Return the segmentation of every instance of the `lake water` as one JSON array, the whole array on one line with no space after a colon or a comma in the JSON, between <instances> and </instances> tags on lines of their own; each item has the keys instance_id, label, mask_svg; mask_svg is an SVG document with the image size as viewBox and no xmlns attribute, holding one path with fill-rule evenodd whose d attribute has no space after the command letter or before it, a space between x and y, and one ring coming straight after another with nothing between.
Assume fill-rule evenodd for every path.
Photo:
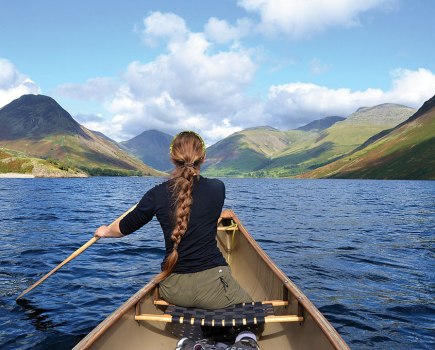
<instances>
[{"instance_id":1,"label":"lake water","mask_svg":"<svg viewBox=\"0 0 435 350\"><path fill-rule=\"evenodd\" d=\"M353 349L435 349L435 307L434 302L435 280L435 181L369 181L335 180L247 179L224 179L227 189L226 208L232 208L260 245L321 311ZM20 304L14 302L17 296L91 238L96 227L104 223L109 223L137 202L147 189L162 180L157 178L103 178L81 179L0 179L0 349L71 349L79 340L141 287L158 271L164 252L161 231L155 220L134 234L120 240L101 240L28 294Z\"/></svg>"}]
</instances>

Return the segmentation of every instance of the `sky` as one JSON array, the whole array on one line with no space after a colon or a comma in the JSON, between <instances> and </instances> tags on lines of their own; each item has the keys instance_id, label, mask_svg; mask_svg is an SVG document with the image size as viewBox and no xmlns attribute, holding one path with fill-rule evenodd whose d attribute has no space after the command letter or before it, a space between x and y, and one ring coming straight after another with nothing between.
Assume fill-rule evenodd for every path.
<instances>
[{"instance_id":1,"label":"sky","mask_svg":"<svg viewBox=\"0 0 435 350\"><path fill-rule=\"evenodd\" d=\"M333 115L346 117L361 107L368 107L384 103L395 103L417 108L435 94L435 46L432 42L435 32L435 0L264 0L79 0L69 1L47 0L0 0L0 108L24 94L43 94L52 97L79 122L90 129L99 131L118 141L128 140L146 130L155 129L174 135L181 130L194 130L200 133L210 145L231 134L246 128L267 125L283 130L293 129L314 120Z\"/></svg>"}]
</instances>

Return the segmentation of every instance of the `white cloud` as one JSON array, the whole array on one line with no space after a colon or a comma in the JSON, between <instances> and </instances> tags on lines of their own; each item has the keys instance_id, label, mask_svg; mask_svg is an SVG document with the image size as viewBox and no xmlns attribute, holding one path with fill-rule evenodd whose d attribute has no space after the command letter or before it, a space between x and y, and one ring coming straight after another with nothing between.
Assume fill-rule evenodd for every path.
<instances>
[{"instance_id":1,"label":"white cloud","mask_svg":"<svg viewBox=\"0 0 435 350\"><path fill-rule=\"evenodd\" d=\"M76 120L83 125L84 125L88 123L100 123L105 121L101 114L80 114L82 113L75 115L74 118Z\"/></svg>"},{"instance_id":2,"label":"white cloud","mask_svg":"<svg viewBox=\"0 0 435 350\"><path fill-rule=\"evenodd\" d=\"M234 46L224 51L212 52L212 44L204 34L187 31L184 21L174 14L153 13L144 20L146 27L146 39L158 37L166 39L166 52L152 61L145 63L135 61L128 66L121 78L122 82L114 97L108 104L108 109L115 117L112 121L113 130L108 136L121 140L132 137L147 129L157 129L173 134L184 129L194 129L202 132L209 143L240 129L234 116L249 105L250 101L243 91L252 81L257 68L251 57L251 53L238 46ZM177 31L183 35L171 35ZM170 19L165 23L164 19ZM167 22L169 27L165 28Z\"/></svg>"},{"instance_id":3,"label":"white cloud","mask_svg":"<svg viewBox=\"0 0 435 350\"><path fill-rule=\"evenodd\" d=\"M93 131L97 131L102 133L108 137L116 141L123 141L128 139L123 138L119 139L120 138L115 138L114 136L122 134L122 130L120 128L120 124L114 123L109 123L106 121L101 121L95 120L93 121L88 121L81 124L85 126L85 127ZM142 131L138 131L137 135ZM114 120L116 119L116 115L113 119Z\"/></svg>"},{"instance_id":4,"label":"white cloud","mask_svg":"<svg viewBox=\"0 0 435 350\"><path fill-rule=\"evenodd\" d=\"M93 131L97 131L101 132L107 136L114 132L113 127L114 126L107 122L107 120L100 114L78 114L74 115L74 119L87 128Z\"/></svg>"},{"instance_id":5,"label":"white cloud","mask_svg":"<svg viewBox=\"0 0 435 350\"><path fill-rule=\"evenodd\" d=\"M220 124L216 124L214 123L202 133L206 141L207 139L207 146L211 145L228 136L234 133L242 130L242 127L238 126L233 126L228 118L224 118Z\"/></svg>"},{"instance_id":6,"label":"white cloud","mask_svg":"<svg viewBox=\"0 0 435 350\"><path fill-rule=\"evenodd\" d=\"M393 2L394 0L309 0L302 1L297 0L239 0L238 5L250 12L258 13L261 19L259 26L259 32L271 35L283 33L292 38L302 37L314 33L319 32L329 27L339 26L346 27L359 25L359 15L372 9L380 7Z\"/></svg>"},{"instance_id":7,"label":"white cloud","mask_svg":"<svg viewBox=\"0 0 435 350\"><path fill-rule=\"evenodd\" d=\"M420 107L424 101L435 95L435 74L428 69L420 68L415 71L404 69L397 69L392 72L393 80L392 89L386 93L386 98L407 105L414 107Z\"/></svg>"},{"instance_id":8,"label":"white cloud","mask_svg":"<svg viewBox=\"0 0 435 350\"><path fill-rule=\"evenodd\" d=\"M184 19L172 13L153 12L143 20L144 28L142 32L144 42L151 46L155 46L160 38L161 39L172 41L177 41L182 40L188 32L188 30Z\"/></svg>"},{"instance_id":9,"label":"white cloud","mask_svg":"<svg viewBox=\"0 0 435 350\"><path fill-rule=\"evenodd\" d=\"M204 33L208 39L214 42L221 43L226 43L239 40L244 37L248 35L252 28L253 24L251 20L246 18L238 20L236 26L231 26L228 22L224 20L220 20L214 17L211 17L205 26Z\"/></svg>"},{"instance_id":10,"label":"white cloud","mask_svg":"<svg viewBox=\"0 0 435 350\"><path fill-rule=\"evenodd\" d=\"M16 99L25 94L39 94L41 90L34 81L33 81L28 77L18 71L16 67L8 60L0 58L0 108Z\"/></svg>"},{"instance_id":11,"label":"white cloud","mask_svg":"<svg viewBox=\"0 0 435 350\"><path fill-rule=\"evenodd\" d=\"M349 89L345 88L337 89L332 89L314 84L298 82L271 87L265 109L280 127L288 128L292 128L315 119L333 115L347 116L361 106L370 106L378 104L383 93L381 89L368 89L364 91L359 91L353 92Z\"/></svg>"},{"instance_id":12,"label":"white cloud","mask_svg":"<svg viewBox=\"0 0 435 350\"><path fill-rule=\"evenodd\" d=\"M55 94L59 94L61 96L81 100L90 100L103 101L111 98L118 88L117 84L113 78L103 77L98 77L87 80L84 84L67 83L61 85L56 89Z\"/></svg>"},{"instance_id":13,"label":"white cloud","mask_svg":"<svg viewBox=\"0 0 435 350\"><path fill-rule=\"evenodd\" d=\"M392 72L393 81L391 89L387 91L374 88L370 88L363 91L353 91L347 88L335 89L308 83L293 83L274 86L270 87L268 99L264 107L265 112L277 127L288 128L293 128L317 118L333 115L348 116L361 106L372 106L384 103L396 103L418 108L427 100L435 94L435 74L428 70L421 68L415 71L399 69Z\"/></svg>"}]
</instances>

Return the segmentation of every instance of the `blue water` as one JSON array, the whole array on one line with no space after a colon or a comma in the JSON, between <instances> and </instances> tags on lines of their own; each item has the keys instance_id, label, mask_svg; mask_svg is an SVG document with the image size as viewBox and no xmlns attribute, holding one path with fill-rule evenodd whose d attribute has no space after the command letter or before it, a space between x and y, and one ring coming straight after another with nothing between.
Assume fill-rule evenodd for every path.
<instances>
[{"instance_id":1,"label":"blue water","mask_svg":"<svg viewBox=\"0 0 435 350\"><path fill-rule=\"evenodd\" d=\"M227 190L226 207L234 210L246 227L267 253L302 290L337 329L352 349L435 349L435 260L434 253L435 231L435 181L288 180L284 179L225 179ZM158 271L164 251L160 228L154 220L135 234L122 239L101 240L32 291L18 305L14 299L25 289L49 271L92 237L94 229L101 224L110 222L140 199L142 193L162 179L156 178L91 178L87 179L0 179L0 349L70 349L87 333L142 286Z\"/></svg>"}]
</instances>

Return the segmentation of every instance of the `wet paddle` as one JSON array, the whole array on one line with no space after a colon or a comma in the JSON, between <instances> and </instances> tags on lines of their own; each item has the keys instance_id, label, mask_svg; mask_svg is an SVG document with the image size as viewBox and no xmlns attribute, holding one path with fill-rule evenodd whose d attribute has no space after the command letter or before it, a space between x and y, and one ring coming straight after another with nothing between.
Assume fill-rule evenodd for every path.
<instances>
[{"instance_id":1,"label":"wet paddle","mask_svg":"<svg viewBox=\"0 0 435 350\"><path fill-rule=\"evenodd\" d=\"M75 251L66 259L35 283L20 294L16 299L17 300L29 292L40 284L53 274L63 266L75 258L92 245L100 239L100 237L95 237L95 236L86 243L81 247ZM124 213L109 225L109 227L113 225L120 220L136 207L136 204Z\"/></svg>"}]
</instances>

